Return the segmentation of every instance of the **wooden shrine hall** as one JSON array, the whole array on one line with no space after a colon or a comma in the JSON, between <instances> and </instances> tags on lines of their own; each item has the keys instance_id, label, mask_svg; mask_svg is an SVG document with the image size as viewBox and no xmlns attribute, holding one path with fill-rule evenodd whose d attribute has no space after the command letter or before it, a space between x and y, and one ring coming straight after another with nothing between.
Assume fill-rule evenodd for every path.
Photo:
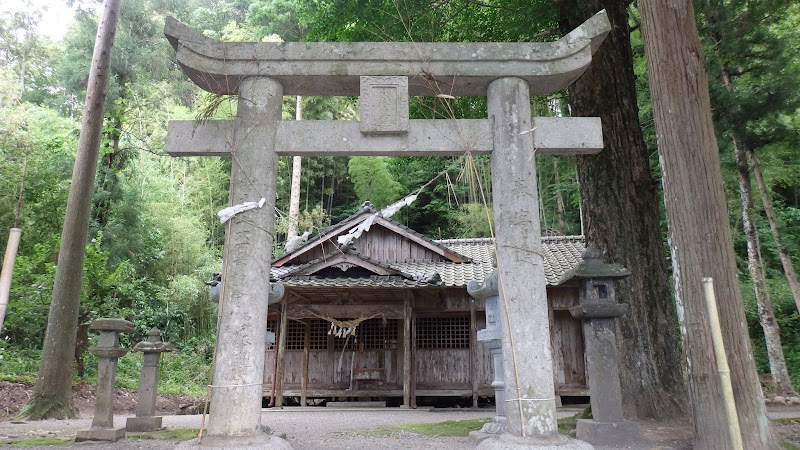
<instances>
[{"instance_id":1,"label":"wooden shrine hall","mask_svg":"<svg viewBox=\"0 0 800 450\"><path fill-rule=\"evenodd\" d=\"M480 281L493 270L494 250L492 238L432 240L380 214L368 203L360 211L271 262L271 282L281 281L286 290L282 302L269 309L267 329L277 334L276 344L267 344L263 397L275 397L278 405L289 396L305 406L308 399L383 399L390 404L415 406L418 398L458 397L470 399L475 406L479 397L494 397L492 364L489 350L476 340L476 331L485 327L484 303L469 296L466 287L471 280ZM587 396L582 325L570 316L568 308L578 304L578 286L555 286L560 277L579 262L584 248L583 237L542 237L554 368L556 396ZM336 240L360 225L364 233L343 246Z\"/></svg>"}]
</instances>

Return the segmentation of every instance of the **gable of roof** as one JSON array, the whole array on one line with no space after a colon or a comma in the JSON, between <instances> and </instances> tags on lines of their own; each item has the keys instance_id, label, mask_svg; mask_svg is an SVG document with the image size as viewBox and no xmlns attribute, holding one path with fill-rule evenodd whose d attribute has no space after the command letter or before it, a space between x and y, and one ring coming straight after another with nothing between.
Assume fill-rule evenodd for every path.
<instances>
[{"instance_id":1,"label":"gable of roof","mask_svg":"<svg viewBox=\"0 0 800 450\"><path fill-rule=\"evenodd\" d=\"M324 269L331 268L337 268L346 273L351 268L358 267L368 271L375 275L384 276L398 275L404 278L412 278L411 276L382 262L366 257L355 252L340 252L333 255L326 255L304 264L292 266L287 266L287 271L278 277L283 278L291 276L310 276Z\"/></svg>"},{"instance_id":2,"label":"gable of roof","mask_svg":"<svg viewBox=\"0 0 800 450\"><path fill-rule=\"evenodd\" d=\"M276 258L272 262L272 267L280 267L291 264L300 257L317 248L331 248L335 242L338 246L337 238L350 232L369 219L371 226L377 225L397 234L410 241L415 245L426 249L451 262L458 263L470 262L470 258L460 254L437 242L391 219L382 217L370 202L366 202L362 209L341 222L321 231L319 235L299 247ZM369 233L368 229L363 233ZM334 253L329 250L329 254Z\"/></svg>"}]
</instances>

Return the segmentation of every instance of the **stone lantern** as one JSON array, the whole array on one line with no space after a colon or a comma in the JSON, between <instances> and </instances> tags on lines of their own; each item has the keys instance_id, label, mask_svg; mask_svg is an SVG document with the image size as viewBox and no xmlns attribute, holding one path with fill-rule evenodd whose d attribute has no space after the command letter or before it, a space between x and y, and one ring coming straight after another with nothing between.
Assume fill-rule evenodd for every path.
<instances>
[{"instance_id":1,"label":"stone lantern","mask_svg":"<svg viewBox=\"0 0 800 450\"><path fill-rule=\"evenodd\" d=\"M136 417L128 417L126 424L126 430L132 432L144 432L157 430L162 427L162 417L155 415L159 371L158 364L161 353L171 351L173 345L163 342L161 332L156 328L152 328L148 333L147 338L134 346L133 351L142 352L144 360L139 382L139 388L136 409Z\"/></svg>"},{"instance_id":2,"label":"stone lantern","mask_svg":"<svg viewBox=\"0 0 800 450\"><path fill-rule=\"evenodd\" d=\"M128 353L128 349L119 347L119 332L134 332L134 324L124 319L106 318L99 318L92 322L90 329L101 331L97 346L90 348L89 351L98 358L98 382L96 390L95 410L91 428L87 430L81 430L77 432L75 441L98 440L115 442L125 437L125 428L114 428L113 419L114 386L118 359Z\"/></svg>"},{"instance_id":3,"label":"stone lantern","mask_svg":"<svg viewBox=\"0 0 800 450\"><path fill-rule=\"evenodd\" d=\"M484 282L470 281L467 286L468 294L477 300L485 300L486 328L477 331L477 340L490 350L493 364L494 379L491 384L495 391L495 400L496 410L494 419L486 424L479 430L470 433L470 437L476 441L481 441L493 435L498 435L507 431L507 418L505 414L505 388L503 358L500 323L500 311L497 272L495 271L485 277Z\"/></svg>"},{"instance_id":4,"label":"stone lantern","mask_svg":"<svg viewBox=\"0 0 800 450\"><path fill-rule=\"evenodd\" d=\"M578 419L577 424L577 438L592 444L616 444L633 440L641 435L641 427L638 423L625 420L623 416L616 339L615 319L627 313L628 305L615 302L614 280L624 278L630 275L630 271L621 265L605 263L600 252L589 247L582 255L583 261L562 276L559 285L575 280L579 285L579 294L580 304L569 309L574 318L582 320L585 344L586 367L590 396L590 401L593 419Z\"/></svg>"}]
</instances>

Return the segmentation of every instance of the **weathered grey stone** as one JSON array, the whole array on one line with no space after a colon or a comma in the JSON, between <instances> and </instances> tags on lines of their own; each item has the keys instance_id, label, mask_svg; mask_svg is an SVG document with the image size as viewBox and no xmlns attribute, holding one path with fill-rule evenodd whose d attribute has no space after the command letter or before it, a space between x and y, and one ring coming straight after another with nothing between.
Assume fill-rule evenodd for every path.
<instances>
[{"instance_id":1,"label":"weathered grey stone","mask_svg":"<svg viewBox=\"0 0 800 450\"><path fill-rule=\"evenodd\" d=\"M491 123L486 119L462 119L442 120L410 119L407 133L398 135L362 135L358 121L287 121L278 123L276 151L281 156L305 155L322 156L344 156L348 155L375 156L461 156L468 150L476 155L489 153L493 150ZM532 127L537 130L533 142L537 155L574 154L595 154L602 150L603 144L600 119L595 117L532 118ZM214 120L201 123L185 120L169 121L167 134L166 151L172 156L230 156L232 150L234 121Z\"/></svg>"},{"instance_id":2,"label":"weathered grey stone","mask_svg":"<svg viewBox=\"0 0 800 450\"><path fill-rule=\"evenodd\" d=\"M533 143L533 135L538 131L532 128L528 84L520 78L504 78L491 82L487 94L488 113L493 123L494 150L491 159L497 256L498 282L502 287L499 304L504 362L506 400L506 413L509 433L525 438L549 439L557 434L556 412L545 276L543 267L540 224L538 210L538 196Z\"/></svg>"},{"instance_id":3,"label":"weathered grey stone","mask_svg":"<svg viewBox=\"0 0 800 450\"><path fill-rule=\"evenodd\" d=\"M251 76L271 77L283 85L287 95L359 95L359 76L408 76L410 95L484 95L489 83L498 78L519 77L529 82L538 96L566 88L583 73L591 61L591 56L610 29L605 12L601 11L574 31L556 42L536 43L396 43L389 42L329 43L287 42L283 43L230 43L214 41L168 16L165 25L165 34L177 52L177 60L187 75L201 88L219 94L234 94L240 91L241 80Z\"/></svg>"},{"instance_id":4,"label":"weathered grey stone","mask_svg":"<svg viewBox=\"0 0 800 450\"><path fill-rule=\"evenodd\" d=\"M591 450L595 448L592 445L575 439L571 439L562 435L554 435L550 437L546 437L524 438L514 434L508 433L504 433L499 435L495 435L482 440L476 447L480 450Z\"/></svg>"},{"instance_id":5,"label":"weathered grey stone","mask_svg":"<svg viewBox=\"0 0 800 450\"><path fill-rule=\"evenodd\" d=\"M126 422L126 430L131 431L153 431L161 428L161 417L154 417L156 405L158 380L159 376L159 367L158 363L161 353L171 351L171 345L162 341L160 329L152 328L148 333L147 339L135 345L133 350L144 353L143 358L143 365L140 375L136 409L136 417L128 418Z\"/></svg>"},{"instance_id":6,"label":"weathered grey stone","mask_svg":"<svg viewBox=\"0 0 800 450\"><path fill-rule=\"evenodd\" d=\"M569 308L570 314L575 318L580 320L597 319L610 319L620 317L627 313L630 305L622 303L603 303L601 304L583 304Z\"/></svg>"},{"instance_id":7,"label":"weathered grey stone","mask_svg":"<svg viewBox=\"0 0 800 450\"><path fill-rule=\"evenodd\" d=\"M92 440L117 441L125 436L125 428L114 429L113 420L113 407L115 378L118 358L127 353L127 349L119 348L119 332L128 331L133 331L134 327L131 322L121 319L100 318L93 321L89 329L100 330L100 336L98 340L98 345L89 349L90 353L98 357L98 369L94 416L90 430L81 430L76 435L76 441Z\"/></svg>"},{"instance_id":8,"label":"weathered grey stone","mask_svg":"<svg viewBox=\"0 0 800 450\"><path fill-rule=\"evenodd\" d=\"M235 187L231 194L232 205L266 198L265 206L238 214L231 219L230 232L226 236L223 282L223 298L220 304L217 348L210 403L208 431L210 436L254 436L259 433L265 347L264 326L270 289L268 273L270 268L271 253L265 250L273 247L275 186L278 160L273 148L277 126L280 121L283 91L281 85L274 80L263 78L245 78L239 86L239 101L234 138L231 183Z\"/></svg>"},{"instance_id":9,"label":"weathered grey stone","mask_svg":"<svg viewBox=\"0 0 800 450\"><path fill-rule=\"evenodd\" d=\"M99 358L113 359L117 359L127 354L129 349L121 348L110 348L92 347L88 349L91 354Z\"/></svg>"},{"instance_id":10,"label":"weathered grey stone","mask_svg":"<svg viewBox=\"0 0 800 450\"><path fill-rule=\"evenodd\" d=\"M115 318L99 318L92 321L90 328L91 330L125 332L131 332L135 330L135 325L131 322L123 319Z\"/></svg>"},{"instance_id":11,"label":"weathered grey stone","mask_svg":"<svg viewBox=\"0 0 800 450\"><path fill-rule=\"evenodd\" d=\"M138 416L136 417L128 417L126 420L126 425L125 430L128 432L148 432L162 429L162 416Z\"/></svg>"},{"instance_id":12,"label":"weathered grey stone","mask_svg":"<svg viewBox=\"0 0 800 450\"><path fill-rule=\"evenodd\" d=\"M473 441L478 442L491 436L506 432L508 423L505 413L505 387L501 332L499 300L499 289L496 270L484 278L482 284L471 280L467 286L468 293L476 299L483 300L485 305L486 328L477 331L477 340L489 349L492 358L494 378L491 384L495 391L495 416L491 422L484 424L482 428L469 434Z\"/></svg>"},{"instance_id":13,"label":"weathered grey stone","mask_svg":"<svg viewBox=\"0 0 800 450\"><path fill-rule=\"evenodd\" d=\"M288 441L283 437L273 434L260 432L241 436L218 436L210 435L204 436L200 442L196 439L183 442L176 446L176 450L190 450L212 448L230 450L287 450L292 448Z\"/></svg>"},{"instance_id":14,"label":"weathered grey stone","mask_svg":"<svg viewBox=\"0 0 800 450\"><path fill-rule=\"evenodd\" d=\"M115 442L126 437L126 432L125 428L91 428L87 430L80 430L76 433L75 442L88 441L106 441Z\"/></svg>"},{"instance_id":15,"label":"weathered grey stone","mask_svg":"<svg viewBox=\"0 0 800 450\"><path fill-rule=\"evenodd\" d=\"M133 351L145 353L160 353L173 351L171 344L164 342L161 337L161 332L156 328L152 328L148 333L147 338L134 346Z\"/></svg>"},{"instance_id":16,"label":"weathered grey stone","mask_svg":"<svg viewBox=\"0 0 800 450\"><path fill-rule=\"evenodd\" d=\"M576 427L577 437L593 444L604 444L633 442L641 436L641 427L638 423L627 421L623 417L621 388L620 383L614 318L621 316L627 312L628 306L615 302L614 279L626 277L630 272L620 264L608 264L602 261L600 252L590 247L583 253L583 262L562 281L579 280L580 305L569 309L574 318L582 319L585 339L586 370L590 394L593 420L579 420Z\"/></svg>"},{"instance_id":17,"label":"weathered grey stone","mask_svg":"<svg viewBox=\"0 0 800 450\"><path fill-rule=\"evenodd\" d=\"M582 261L576 266L563 274L558 284L563 284L574 280L595 279L615 279L627 277L631 274L630 270L619 264L613 263L607 263L602 260L602 255L598 250L591 248L587 248L582 255Z\"/></svg>"},{"instance_id":18,"label":"weathered grey stone","mask_svg":"<svg viewBox=\"0 0 800 450\"><path fill-rule=\"evenodd\" d=\"M592 319L584 322L583 327L585 339L587 377L590 391L590 400L593 418L600 422L619 422L623 420L619 374L614 322L610 319Z\"/></svg>"},{"instance_id":19,"label":"weathered grey stone","mask_svg":"<svg viewBox=\"0 0 800 450\"><path fill-rule=\"evenodd\" d=\"M588 442L594 445L623 445L641 442L642 433L643 429L639 423L625 420L621 420L613 422L602 422L591 419L577 419L576 437L581 440Z\"/></svg>"},{"instance_id":20,"label":"weathered grey stone","mask_svg":"<svg viewBox=\"0 0 800 450\"><path fill-rule=\"evenodd\" d=\"M409 128L408 85L408 77L391 77L361 76L360 81L360 130L362 134L374 135L407 133Z\"/></svg>"}]
</instances>

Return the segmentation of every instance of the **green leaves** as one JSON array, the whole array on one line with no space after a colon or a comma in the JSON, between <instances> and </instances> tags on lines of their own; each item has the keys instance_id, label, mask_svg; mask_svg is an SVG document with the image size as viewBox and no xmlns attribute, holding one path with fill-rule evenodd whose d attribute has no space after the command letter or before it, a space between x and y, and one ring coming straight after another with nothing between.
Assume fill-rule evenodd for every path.
<instances>
[{"instance_id":1,"label":"green leaves","mask_svg":"<svg viewBox=\"0 0 800 450\"><path fill-rule=\"evenodd\" d=\"M371 201L379 210L402 197L405 193L401 191L401 185L394 178L389 170L389 157L351 157L348 164L348 172L353 183L359 202Z\"/></svg>"}]
</instances>

